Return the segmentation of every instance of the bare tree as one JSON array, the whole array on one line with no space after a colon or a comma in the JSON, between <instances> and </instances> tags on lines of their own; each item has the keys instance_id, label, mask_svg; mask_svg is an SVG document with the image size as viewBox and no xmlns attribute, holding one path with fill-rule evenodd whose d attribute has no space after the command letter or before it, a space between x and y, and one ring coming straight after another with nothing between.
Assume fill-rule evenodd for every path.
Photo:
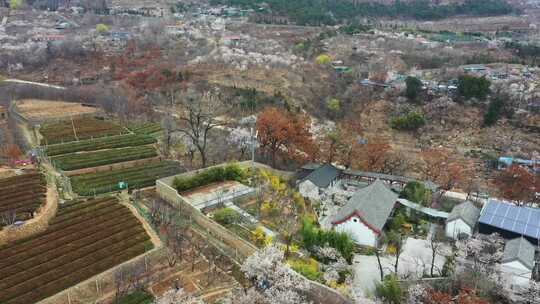
<instances>
[{"instance_id":1,"label":"bare tree","mask_svg":"<svg viewBox=\"0 0 540 304\"><path fill-rule=\"evenodd\" d=\"M202 167L206 167L207 163L207 156L208 138L210 131L218 127L226 125L226 123L218 118L219 114L224 114L224 107L220 95L208 92L200 96L195 96L191 95L187 97L183 104L185 109L179 118L182 123L179 127L179 131L185 134L190 138L200 154L201 158Z\"/></svg>"},{"instance_id":2,"label":"bare tree","mask_svg":"<svg viewBox=\"0 0 540 304\"><path fill-rule=\"evenodd\" d=\"M8 226L14 224L16 221L17 215L15 211L13 210L7 210L9 211L2 212L0 215L1 223L6 226Z\"/></svg>"},{"instance_id":3,"label":"bare tree","mask_svg":"<svg viewBox=\"0 0 540 304\"><path fill-rule=\"evenodd\" d=\"M176 128L176 123L171 115L166 115L161 121L161 126L163 130L163 134L162 151L164 155L168 156L172 142L172 134Z\"/></svg>"}]
</instances>

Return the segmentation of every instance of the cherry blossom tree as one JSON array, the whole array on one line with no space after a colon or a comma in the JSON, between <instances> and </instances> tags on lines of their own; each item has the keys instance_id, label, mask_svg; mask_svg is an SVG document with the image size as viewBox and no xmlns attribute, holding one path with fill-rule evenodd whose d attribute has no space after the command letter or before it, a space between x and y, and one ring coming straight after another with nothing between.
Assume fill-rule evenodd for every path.
<instances>
[{"instance_id":1,"label":"cherry blossom tree","mask_svg":"<svg viewBox=\"0 0 540 304\"><path fill-rule=\"evenodd\" d=\"M154 304L206 304L203 300L185 292L182 288L173 288L164 293L162 296L154 301Z\"/></svg>"},{"instance_id":2,"label":"cherry blossom tree","mask_svg":"<svg viewBox=\"0 0 540 304\"><path fill-rule=\"evenodd\" d=\"M251 279L255 286L269 303L276 304L287 304L308 303L305 294L309 289L309 283L299 275L295 273L283 263L284 254L277 246L273 245L262 249L247 258L241 268L247 278Z\"/></svg>"}]
</instances>

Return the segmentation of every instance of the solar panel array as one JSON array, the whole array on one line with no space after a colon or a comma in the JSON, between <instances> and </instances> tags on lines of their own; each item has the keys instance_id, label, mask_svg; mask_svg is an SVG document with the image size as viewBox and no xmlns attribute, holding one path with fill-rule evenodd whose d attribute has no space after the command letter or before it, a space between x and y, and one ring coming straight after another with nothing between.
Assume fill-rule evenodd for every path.
<instances>
[{"instance_id":1,"label":"solar panel array","mask_svg":"<svg viewBox=\"0 0 540 304\"><path fill-rule=\"evenodd\" d=\"M480 217L479 222L522 235L534 238L540 238L540 208L521 207L511 204L491 199L483 209Z\"/></svg>"}]
</instances>

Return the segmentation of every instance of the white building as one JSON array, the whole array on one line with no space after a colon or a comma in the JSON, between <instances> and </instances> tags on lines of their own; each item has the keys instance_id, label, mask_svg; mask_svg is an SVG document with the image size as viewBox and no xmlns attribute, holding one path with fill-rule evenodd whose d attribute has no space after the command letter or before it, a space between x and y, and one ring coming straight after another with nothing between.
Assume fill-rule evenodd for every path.
<instances>
[{"instance_id":1,"label":"white building","mask_svg":"<svg viewBox=\"0 0 540 304\"><path fill-rule=\"evenodd\" d=\"M389 189L385 183L378 179L368 186L355 192L346 205L341 208L334 217L332 221L332 225L336 231L348 233L356 243L366 246L377 247L379 239L382 233L384 227L393 210L399 195Z\"/></svg>"},{"instance_id":2,"label":"white building","mask_svg":"<svg viewBox=\"0 0 540 304\"><path fill-rule=\"evenodd\" d=\"M451 212L446 221L445 233L447 237L452 238L456 240L462 237L470 237L473 233L477 222L480 216L480 210L474 206L471 202L467 201L454 207Z\"/></svg>"},{"instance_id":3,"label":"white building","mask_svg":"<svg viewBox=\"0 0 540 304\"><path fill-rule=\"evenodd\" d=\"M300 180L298 184L299 193L304 197L314 200L319 200L321 195L325 189L329 188L334 186L337 181L339 174L339 170L329 163L324 165L320 166L310 172L307 176Z\"/></svg>"},{"instance_id":4,"label":"white building","mask_svg":"<svg viewBox=\"0 0 540 304\"><path fill-rule=\"evenodd\" d=\"M509 241L506 243L503 257L501 261L501 270L508 274L510 287L521 287L526 286L531 278L535 262L535 247L528 241L525 238L521 237Z\"/></svg>"}]
</instances>

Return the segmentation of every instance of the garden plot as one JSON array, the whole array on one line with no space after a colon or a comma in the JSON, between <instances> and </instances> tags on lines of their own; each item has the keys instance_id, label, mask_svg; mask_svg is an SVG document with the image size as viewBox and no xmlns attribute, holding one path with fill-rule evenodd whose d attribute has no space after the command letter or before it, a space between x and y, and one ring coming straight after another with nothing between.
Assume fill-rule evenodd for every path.
<instances>
[{"instance_id":1,"label":"garden plot","mask_svg":"<svg viewBox=\"0 0 540 304\"><path fill-rule=\"evenodd\" d=\"M161 162L153 163L131 167L129 168L119 169L103 172L83 174L71 177L73 191L82 196L86 196L116 191L120 190L120 182L127 183L128 189L134 189L154 186L157 179L178 174L184 171L178 162L170 161L163 161Z\"/></svg>"},{"instance_id":2,"label":"garden plot","mask_svg":"<svg viewBox=\"0 0 540 304\"><path fill-rule=\"evenodd\" d=\"M125 135L113 136L79 141L61 144L45 146L44 151L48 156L53 156L78 152L91 151L128 147L133 147L152 144L156 142L155 138L149 136L132 134L127 134Z\"/></svg>"},{"instance_id":3,"label":"garden plot","mask_svg":"<svg viewBox=\"0 0 540 304\"><path fill-rule=\"evenodd\" d=\"M131 147L96 151L90 152L68 154L52 157L51 160L55 167L67 171L94 167L141 159L150 158L157 156L157 152L153 146L141 146L139 147Z\"/></svg>"},{"instance_id":4,"label":"garden plot","mask_svg":"<svg viewBox=\"0 0 540 304\"><path fill-rule=\"evenodd\" d=\"M189 199L191 204L196 208L200 210L204 208L212 207L212 206L234 200L239 197L254 193L255 189L242 184L236 181L225 181L203 186L180 194L185 198Z\"/></svg>"},{"instance_id":5,"label":"garden plot","mask_svg":"<svg viewBox=\"0 0 540 304\"><path fill-rule=\"evenodd\" d=\"M32 172L27 174L17 175L6 178L0 179L0 216L0 228L14 223L17 221L23 221L32 218L34 214L42 205L45 201L46 197L46 182L44 177L37 172Z\"/></svg>"},{"instance_id":6,"label":"garden plot","mask_svg":"<svg viewBox=\"0 0 540 304\"><path fill-rule=\"evenodd\" d=\"M141 224L128 208L122 205L114 198L109 197L95 200L69 202L61 205L56 216L45 231L26 239L0 247L0 302L5 304L34 303L90 278L104 271L144 253L153 248L153 244Z\"/></svg>"},{"instance_id":7,"label":"garden plot","mask_svg":"<svg viewBox=\"0 0 540 304\"><path fill-rule=\"evenodd\" d=\"M40 142L44 145L48 145L75 141L103 137L129 133L128 130L112 122L92 117L86 117L66 120L45 124L40 128L40 132L43 138Z\"/></svg>"},{"instance_id":8,"label":"garden plot","mask_svg":"<svg viewBox=\"0 0 540 304\"><path fill-rule=\"evenodd\" d=\"M80 103L77 103L58 101L31 99L25 99L17 102L16 105L17 112L26 119L32 121L43 121L53 119L59 119L65 117L79 116L86 115L90 115L98 113L100 109L95 107L87 106Z\"/></svg>"}]
</instances>

